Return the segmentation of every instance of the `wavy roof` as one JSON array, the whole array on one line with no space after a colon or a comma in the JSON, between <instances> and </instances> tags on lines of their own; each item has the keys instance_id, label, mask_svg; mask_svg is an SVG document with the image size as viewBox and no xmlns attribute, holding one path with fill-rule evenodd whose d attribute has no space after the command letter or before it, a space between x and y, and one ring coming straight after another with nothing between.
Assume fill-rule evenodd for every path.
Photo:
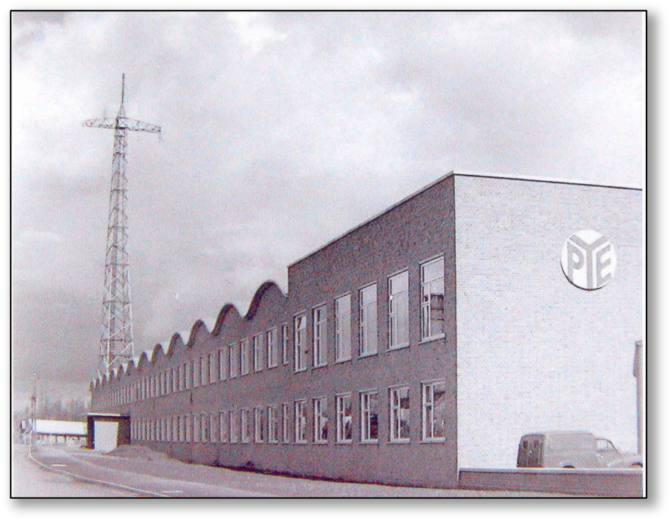
<instances>
[{"instance_id":1,"label":"wavy roof","mask_svg":"<svg viewBox=\"0 0 670 520\"><path fill-rule=\"evenodd\" d=\"M146 364L154 364L160 357L160 353L164 356L170 356L174 352L177 341L186 348L192 348L199 329L204 328L207 334L213 337L219 336L224 329L225 325L232 320L236 323L253 320L262 307L262 303L267 295L274 292L287 300L287 296L274 281L265 281L256 291L245 315L241 316L235 305L227 303L223 306L218 314L217 318L199 319L195 322L189 331L181 331L174 333L169 341L164 341L157 344L152 348L143 351L129 362L125 363L106 374L99 373L97 378L90 383L91 388L99 387L114 379L118 379L123 375L128 375L133 368L140 370Z\"/></svg>"}]
</instances>

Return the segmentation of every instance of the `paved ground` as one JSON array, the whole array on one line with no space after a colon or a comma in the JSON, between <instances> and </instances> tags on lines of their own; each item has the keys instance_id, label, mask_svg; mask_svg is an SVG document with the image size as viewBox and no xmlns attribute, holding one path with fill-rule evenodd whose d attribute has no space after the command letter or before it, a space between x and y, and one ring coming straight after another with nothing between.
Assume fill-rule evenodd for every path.
<instances>
[{"instance_id":1,"label":"paved ground","mask_svg":"<svg viewBox=\"0 0 670 520\"><path fill-rule=\"evenodd\" d=\"M401 487L321 481L259 474L185 463L168 458L163 454L143 448L122 447L114 454L102 454L83 449L48 446L40 446L32 451L34 462L28 460L27 446L17 446L15 452L13 496L127 496L192 497L530 497L547 497L560 495L520 492L453 490ZM64 473L86 478L88 483L77 483ZM62 473L51 473L44 467ZM101 486L103 482L115 487Z\"/></svg>"}]
</instances>

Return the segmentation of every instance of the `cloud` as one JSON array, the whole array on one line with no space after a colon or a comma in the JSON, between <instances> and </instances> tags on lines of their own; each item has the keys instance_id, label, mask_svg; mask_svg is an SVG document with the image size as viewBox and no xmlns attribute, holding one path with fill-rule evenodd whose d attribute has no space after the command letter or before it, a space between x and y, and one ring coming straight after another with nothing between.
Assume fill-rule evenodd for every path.
<instances>
[{"instance_id":1,"label":"cloud","mask_svg":"<svg viewBox=\"0 0 670 520\"><path fill-rule=\"evenodd\" d=\"M51 377L87 379L96 371L113 132L81 127L82 120L117 114L122 73L126 74L128 116L163 127L163 138L134 132L129 136L130 244L135 340L141 350L191 327L196 319L216 316L226 301L236 303L242 313L260 283L272 278L286 289L286 265L452 169L478 170L640 185L643 179L644 137L644 65L642 61L642 17L635 13L261 13L76 12L41 16L12 14L12 163L14 323L23 339L14 348L15 377L21 381L40 368Z\"/></svg>"}]
</instances>

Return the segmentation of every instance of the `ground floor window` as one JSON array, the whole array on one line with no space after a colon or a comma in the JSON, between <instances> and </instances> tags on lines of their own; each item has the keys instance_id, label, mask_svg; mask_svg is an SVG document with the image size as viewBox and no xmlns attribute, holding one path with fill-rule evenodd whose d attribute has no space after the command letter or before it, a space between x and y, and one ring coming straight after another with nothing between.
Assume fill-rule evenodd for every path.
<instances>
[{"instance_id":1,"label":"ground floor window","mask_svg":"<svg viewBox=\"0 0 670 520\"><path fill-rule=\"evenodd\" d=\"M441 441L445 439L446 411L446 390L444 381L429 382L422 385L422 436L423 440L432 440Z\"/></svg>"},{"instance_id":2,"label":"ground floor window","mask_svg":"<svg viewBox=\"0 0 670 520\"><path fill-rule=\"evenodd\" d=\"M249 409L243 409L240 411L241 423L241 443L249 443L252 437L253 433L253 426Z\"/></svg>"},{"instance_id":3,"label":"ground floor window","mask_svg":"<svg viewBox=\"0 0 670 520\"><path fill-rule=\"evenodd\" d=\"M228 435L229 431L228 422L228 413L224 411L219 412L219 442L224 443L228 443Z\"/></svg>"},{"instance_id":4,"label":"ground floor window","mask_svg":"<svg viewBox=\"0 0 670 520\"><path fill-rule=\"evenodd\" d=\"M229 443L237 443L238 438L237 431L238 433L236 415L234 410L230 410L229 412Z\"/></svg>"},{"instance_id":5,"label":"ground floor window","mask_svg":"<svg viewBox=\"0 0 670 520\"><path fill-rule=\"evenodd\" d=\"M269 405L267 410L268 418L268 443L277 443L279 439L279 424L277 414L277 406L273 405Z\"/></svg>"},{"instance_id":6,"label":"ground floor window","mask_svg":"<svg viewBox=\"0 0 670 520\"><path fill-rule=\"evenodd\" d=\"M290 404L286 403L282 405L282 439L284 443L290 443L290 412L291 408Z\"/></svg>"},{"instance_id":7,"label":"ground floor window","mask_svg":"<svg viewBox=\"0 0 670 520\"><path fill-rule=\"evenodd\" d=\"M378 392L376 391L361 392L361 442L378 442L379 430Z\"/></svg>"},{"instance_id":8,"label":"ground floor window","mask_svg":"<svg viewBox=\"0 0 670 520\"><path fill-rule=\"evenodd\" d=\"M294 425L295 437L295 443L307 443L307 402L303 400L295 402L295 415L294 413L295 421Z\"/></svg>"},{"instance_id":9,"label":"ground floor window","mask_svg":"<svg viewBox=\"0 0 670 520\"><path fill-rule=\"evenodd\" d=\"M264 443L264 429L265 431L263 408L259 407L254 409L254 441L257 443Z\"/></svg>"},{"instance_id":10,"label":"ground floor window","mask_svg":"<svg viewBox=\"0 0 670 520\"><path fill-rule=\"evenodd\" d=\"M389 394L390 414L390 440L397 442L405 442L410 440L410 401L409 386L391 388Z\"/></svg>"},{"instance_id":11,"label":"ground floor window","mask_svg":"<svg viewBox=\"0 0 670 520\"><path fill-rule=\"evenodd\" d=\"M313 400L314 440L315 443L327 443L328 437L327 401L325 397L321 397Z\"/></svg>"},{"instance_id":12,"label":"ground floor window","mask_svg":"<svg viewBox=\"0 0 670 520\"><path fill-rule=\"evenodd\" d=\"M336 396L337 430L337 442L342 443L350 443L352 440L352 417L351 394L347 394L343 395Z\"/></svg>"}]
</instances>

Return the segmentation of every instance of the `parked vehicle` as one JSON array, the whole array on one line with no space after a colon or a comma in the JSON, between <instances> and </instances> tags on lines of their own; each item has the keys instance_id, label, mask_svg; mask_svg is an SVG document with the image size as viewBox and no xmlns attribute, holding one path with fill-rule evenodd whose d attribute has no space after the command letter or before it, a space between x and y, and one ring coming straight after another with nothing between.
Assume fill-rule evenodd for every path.
<instances>
[{"instance_id":1,"label":"parked vehicle","mask_svg":"<svg viewBox=\"0 0 670 520\"><path fill-rule=\"evenodd\" d=\"M592 433L584 431L551 431L523 435L518 446L517 467L524 468L629 468L642 467L642 459L640 455L620 452L609 439L597 438Z\"/></svg>"}]
</instances>

